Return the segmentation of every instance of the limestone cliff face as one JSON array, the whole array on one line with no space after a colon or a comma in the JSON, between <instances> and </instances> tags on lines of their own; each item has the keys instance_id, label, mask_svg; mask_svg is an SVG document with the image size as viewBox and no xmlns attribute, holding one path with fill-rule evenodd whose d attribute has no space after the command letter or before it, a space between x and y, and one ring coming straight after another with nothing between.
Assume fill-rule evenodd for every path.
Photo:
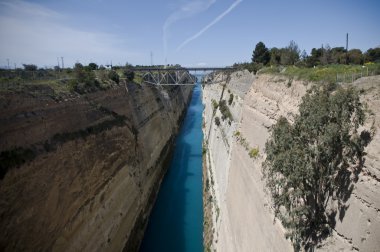
<instances>
[{"instance_id":1,"label":"limestone cliff face","mask_svg":"<svg viewBox=\"0 0 380 252\"><path fill-rule=\"evenodd\" d=\"M301 81L290 80L284 77L267 75L254 76L247 72L237 72L232 75L225 88L217 84L205 86L203 92L203 101L205 106L204 117L204 129L206 152L204 157L205 203L205 240L206 246L221 251L291 251L292 247L289 241L285 239L285 231L279 221L275 219L271 206L270 198L266 192L262 176L261 165L265 157L264 151L265 143L269 135L269 129L280 116L286 116L291 122L298 111L298 106L307 89L311 85ZM367 86L363 84L363 89L368 90L362 98L368 103L373 112L369 122L376 117L377 134L366 149L367 155L364 167L349 199L346 203L348 207L342 220L337 215L336 224L332 235L316 249L329 251L346 250L353 250L374 251L379 247L380 227L380 215L378 203L380 196L380 184L378 174L380 170L379 155L379 114L380 88L374 93L373 88L380 79L376 80L361 79ZM218 108L214 115L212 100L229 99L231 93L234 97L233 101L229 108L234 119L230 124L227 119L217 126L214 118L223 116ZM257 155L253 156L251 150L259 151Z\"/></svg>"},{"instance_id":2,"label":"limestone cliff face","mask_svg":"<svg viewBox=\"0 0 380 252\"><path fill-rule=\"evenodd\" d=\"M178 87L162 88L132 84L124 84L108 90L79 96L68 96L56 99L52 90L46 87L30 92L0 92L0 147L3 177L0 181L0 227L1 231L0 248L4 251L104 251L137 250L143 235L148 217L166 168L165 163L169 157L174 139L191 94L191 87Z\"/></svg>"}]
</instances>

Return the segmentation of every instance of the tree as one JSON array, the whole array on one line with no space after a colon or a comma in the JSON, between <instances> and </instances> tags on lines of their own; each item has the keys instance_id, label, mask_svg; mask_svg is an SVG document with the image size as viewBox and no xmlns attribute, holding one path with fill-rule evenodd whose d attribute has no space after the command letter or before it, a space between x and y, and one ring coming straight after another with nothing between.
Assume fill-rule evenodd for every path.
<instances>
[{"instance_id":1,"label":"tree","mask_svg":"<svg viewBox=\"0 0 380 252\"><path fill-rule=\"evenodd\" d=\"M289 44L286 48L282 49L281 58L281 64L286 65L293 65L299 60L300 50L298 47L298 46L292 39Z\"/></svg>"},{"instance_id":2,"label":"tree","mask_svg":"<svg viewBox=\"0 0 380 252\"><path fill-rule=\"evenodd\" d=\"M78 82L84 82L87 76L87 75L84 70L84 66L80 63L75 63L74 68L74 70L75 76Z\"/></svg>"},{"instance_id":3,"label":"tree","mask_svg":"<svg viewBox=\"0 0 380 252\"><path fill-rule=\"evenodd\" d=\"M279 65L281 60L281 50L275 47L274 47L270 49L270 64L273 65Z\"/></svg>"},{"instance_id":4,"label":"tree","mask_svg":"<svg viewBox=\"0 0 380 252\"><path fill-rule=\"evenodd\" d=\"M132 80L133 82L135 74L133 70L129 69L128 69L124 71L124 75L127 79L127 80L131 82Z\"/></svg>"},{"instance_id":5,"label":"tree","mask_svg":"<svg viewBox=\"0 0 380 252\"><path fill-rule=\"evenodd\" d=\"M300 59L303 63L304 62L307 60L308 56L305 50L303 50L300 55Z\"/></svg>"},{"instance_id":6,"label":"tree","mask_svg":"<svg viewBox=\"0 0 380 252\"><path fill-rule=\"evenodd\" d=\"M339 64L345 64L346 62L346 51L344 47L335 47L331 49L331 54L332 60L331 58L332 63Z\"/></svg>"},{"instance_id":7,"label":"tree","mask_svg":"<svg viewBox=\"0 0 380 252\"><path fill-rule=\"evenodd\" d=\"M314 87L305 95L299 108L300 114L295 117L294 124L290 124L286 118L281 117L271 129L271 135L265 146L267 157L263 164L263 172L266 183L272 196L276 216L282 221L294 246L295 250L299 250L301 246L307 247L315 245L316 241L329 234L337 209L327 210L327 204L332 197L337 199L340 210L344 210L344 202L348 199L351 188L350 175L357 175L360 170L360 166L365 145L368 144L357 134L358 127L364 123L365 116L358 92L351 87L347 89L340 88L333 93L326 87Z\"/></svg>"},{"instance_id":8,"label":"tree","mask_svg":"<svg viewBox=\"0 0 380 252\"><path fill-rule=\"evenodd\" d=\"M322 49L320 49L312 48L310 56L307 59L307 65L310 67L315 66L320 64L320 58L322 55Z\"/></svg>"},{"instance_id":9,"label":"tree","mask_svg":"<svg viewBox=\"0 0 380 252\"><path fill-rule=\"evenodd\" d=\"M327 65L331 63L332 63L332 57L331 48L328 43L327 45L324 46L326 47L322 47L322 55L320 59L320 61L323 65Z\"/></svg>"},{"instance_id":10,"label":"tree","mask_svg":"<svg viewBox=\"0 0 380 252\"><path fill-rule=\"evenodd\" d=\"M364 62L362 51L359 49L352 49L348 51L348 55L349 63L356 64L363 64L363 60Z\"/></svg>"},{"instance_id":11,"label":"tree","mask_svg":"<svg viewBox=\"0 0 380 252\"><path fill-rule=\"evenodd\" d=\"M253 63L261 63L265 65L268 63L269 63L270 58L270 54L268 49L263 42L260 41L260 42L256 44L255 50L253 51L252 60Z\"/></svg>"},{"instance_id":12,"label":"tree","mask_svg":"<svg viewBox=\"0 0 380 252\"><path fill-rule=\"evenodd\" d=\"M24 69L27 71L36 71L37 70L37 66L33 64L23 64Z\"/></svg>"},{"instance_id":13,"label":"tree","mask_svg":"<svg viewBox=\"0 0 380 252\"><path fill-rule=\"evenodd\" d=\"M116 71L111 70L108 74L109 79L113 80L114 81L118 84L119 82L119 76Z\"/></svg>"},{"instance_id":14,"label":"tree","mask_svg":"<svg viewBox=\"0 0 380 252\"><path fill-rule=\"evenodd\" d=\"M89 63L88 67L90 71L91 70L97 70L98 69L98 65L95 63Z\"/></svg>"},{"instance_id":15,"label":"tree","mask_svg":"<svg viewBox=\"0 0 380 252\"><path fill-rule=\"evenodd\" d=\"M380 62L380 49L379 47L377 48L371 49L373 48L368 49L366 53L365 54L365 61L368 62Z\"/></svg>"}]
</instances>

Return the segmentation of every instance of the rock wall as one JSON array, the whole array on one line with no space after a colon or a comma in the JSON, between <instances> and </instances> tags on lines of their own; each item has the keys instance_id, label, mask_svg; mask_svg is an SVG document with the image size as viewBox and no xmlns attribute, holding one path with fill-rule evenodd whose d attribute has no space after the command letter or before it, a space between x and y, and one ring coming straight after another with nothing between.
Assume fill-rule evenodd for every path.
<instances>
[{"instance_id":1,"label":"rock wall","mask_svg":"<svg viewBox=\"0 0 380 252\"><path fill-rule=\"evenodd\" d=\"M205 188L204 192L205 224L205 247L219 251L289 251L293 250L291 243L285 237L285 231L279 221L275 219L271 206L270 198L266 192L262 178L261 165L264 159L264 151L265 143L269 135L269 129L280 116L286 116L291 122L298 111L298 106L307 89L311 84L278 76L264 75L254 76L247 72L236 72L232 76L224 89L222 84L205 85L203 93L203 101L205 106L204 117L205 152L204 161L204 172ZM354 184L354 190L350 198L347 202L347 209L345 217L341 220L337 217L337 223L333 231L333 235L323 242L317 249L330 251L345 250L352 250L375 251L380 245L380 217L378 202L380 198L379 167L379 132L366 149L367 155L364 167L358 182ZM212 100L219 101L223 92L223 99L229 100L230 93L234 94L234 100L229 108L233 116L231 124L225 119L218 127L214 121L216 116L222 117L219 108L214 115ZM361 79L365 83L371 83L367 86L363 85L363 89L368 90L363 97L372 109L380 107L380 93L373 90L374 80ZM378 117L380 114L377 108L368 121L368 124L376 117L375 127L379 129Z\"/></svg>"},{"instance_id":2,"label":"rock wall","mask_svg":"<svg viewBox=\"0 0 380 252\"><path fill-rule=\"evenodd\" d=\"M1 232L0 245L1 251L118 251L122 250L133 251L138 249L152 207L161 181L166 171L165 162L169 159L173 142L191 95L191 87L181 87L175 86L164 88L124 83L111 89L79 96L69 95L57 98L53 90L46 86L34 86L32 90L21 92L0 91L0 147L3 177L0 181L0 226Z\"/></svg>"}]
</instances>

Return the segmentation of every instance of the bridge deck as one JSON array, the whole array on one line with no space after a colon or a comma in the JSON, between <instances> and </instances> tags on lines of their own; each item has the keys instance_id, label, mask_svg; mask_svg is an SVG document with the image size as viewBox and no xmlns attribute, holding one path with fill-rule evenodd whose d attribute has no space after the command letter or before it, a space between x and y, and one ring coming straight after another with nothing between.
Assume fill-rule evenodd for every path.
<instances>
[{"instance_id":1,"label":"bridge deck","mask_svg":"<svg viewBox=\"0 0 380 252\"><path fill-rule=\"evenodd\" d=\"M131 71L138 72L142 73L142 78L144 83L155 85L194 85L197 79L192 72L205 72L209 71L212 73L207 73L213 75L219 70L222 76L222 82L224 75L229 75L229 72L236 70L236 68L230 67L190 67L186 68L182 67L170 67L166 68L154 67L138 67L136 68L130 68Z\"/></svg>"},{"instance_id":2,"label":"bridge deck","mask_svg":"<svg viewBox=\"0 0 380 252\"><path fill-rule=\"evenodd\" d=\"M135 71L187 71L221 71L219 70L228 71L232 71L237 69L238 68L230 67L177 67L171 68L173 67L164 68L146 67L140 67L138 68L130 68L130 70Z\"/></svg>"}]
</instances>

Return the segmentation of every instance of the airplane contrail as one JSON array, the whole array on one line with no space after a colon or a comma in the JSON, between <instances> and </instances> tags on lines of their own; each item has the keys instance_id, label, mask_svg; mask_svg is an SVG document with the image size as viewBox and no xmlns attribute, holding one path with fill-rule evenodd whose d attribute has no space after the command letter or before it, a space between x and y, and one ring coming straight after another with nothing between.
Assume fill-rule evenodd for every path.
<instances>
[{"instance_id":1,"label":"airplane contrail","mask_svg":"<svg viewBox=\"0 0 380 252\"><path fill-rule=\"evenodd\" d=\"M216 18L210 23L200 30L199 32L185 40L177 49L176 51L178 52L190 42L196 39L200 36L210 28L217 23L225 16L229 13L243 1L244 0L236 0L230 7Z\"/></svg>"},{"instance_id":2,"label":"airplane contrail","mask_svg":"<svg viewBox=\"0 0 380 252\"><path fill-rule=\"evenodd\" d=\"M164 24L162 28L163 32L163 38L162 36L165 59L167 55L168 43L167 44L169 29L173 24L182 19L189 18L201 12L205 11L213 5L216 1L217 0L195 0L193 1L187 2L187 3L183 5L177 10L170 14L168 18L166 19Z\"/></svg>"}]
</instances>

